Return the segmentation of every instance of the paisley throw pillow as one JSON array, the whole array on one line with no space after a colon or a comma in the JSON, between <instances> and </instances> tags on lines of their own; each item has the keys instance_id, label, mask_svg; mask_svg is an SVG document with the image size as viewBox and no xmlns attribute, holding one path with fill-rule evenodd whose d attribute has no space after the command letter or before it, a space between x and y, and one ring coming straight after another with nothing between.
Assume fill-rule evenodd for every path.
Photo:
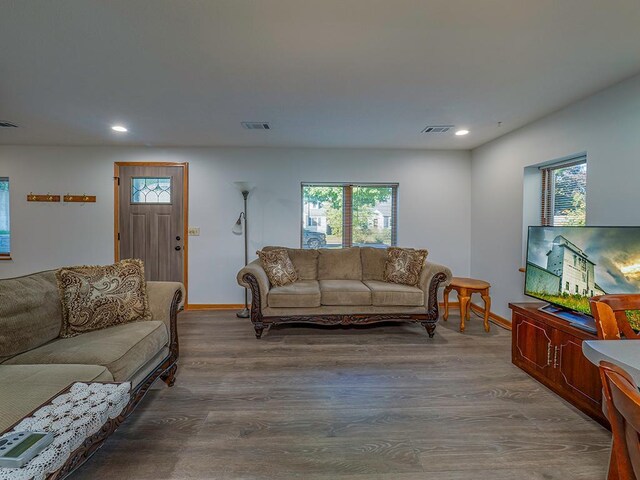
<instances>
[{"instance_id":1,"label":"paisley throw pillow","mask_svg":"<svg viewBox=\"0 0 640 480\"><path fill-rule=\"evenodd\" d=\"M387 251L387 259L385 264L384 279L387 282L416 286L419 282L421 272L426 258L428 254L428 250L419 250L394 247L389 247Z\"/></svg>"},{"instance_id":2,"label":"paisley throw pillow","mask_svg":"<svg viewBox=\"0 0 640 480\"><path fill-rule=\"evenodd\" d=\"M65 267L58 270L56 275L62 303L63 319L60 337L65 338L72 337L83 333L133 321L151 319L151 313L148 302L143 261L135 259L127 259L112 265L102 266L85 266Z\"/></svg>"},{"instance_id":3,"label":"paisley throw pillow","mask_svg":"<svg viewBox=\"0 0 640 480\"><path fill-rule=\"evenodd\" d=\"M284 286L298 281L298 275L286 249L276 249L274 250L256 252L260 259L263 267L269 279L270 283L274 286Z\"/></svg>"}]
</instances>

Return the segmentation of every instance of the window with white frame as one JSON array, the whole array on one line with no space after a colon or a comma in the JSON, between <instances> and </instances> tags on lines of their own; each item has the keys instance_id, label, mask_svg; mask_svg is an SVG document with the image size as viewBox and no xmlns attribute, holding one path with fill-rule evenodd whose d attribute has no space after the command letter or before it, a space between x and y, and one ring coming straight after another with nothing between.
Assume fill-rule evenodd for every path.
<instances>
[{"instance_id":1,"label":"window with white frame","mask_svg":"<svg viewBox=\"0 0 640 480\"><path fill-rule=\"evenodd\" d=\"M9 192L9 178L5 177L0 177L0 257L10 257L10 215Z\"/></svg>"},{"instance_id":2,"label":"window with white frame","mask_svg":"<svg viewBox=\"0 0 640 480\"><path fill-rule=\"evenodd\" d=\"M540 168L542 175L541 225L545 226L586 225L586 195L587 173L587 161L586 156L581 156L556 164Z\"/></svg>"}]
</instances>

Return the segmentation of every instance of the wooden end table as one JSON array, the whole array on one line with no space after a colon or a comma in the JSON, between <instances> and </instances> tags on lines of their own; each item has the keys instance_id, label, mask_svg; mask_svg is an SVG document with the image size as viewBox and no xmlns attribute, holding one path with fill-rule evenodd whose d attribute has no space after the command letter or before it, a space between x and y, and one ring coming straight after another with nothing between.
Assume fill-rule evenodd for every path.
<instances>
[{"instance_id":1,"label":"wooden end table","mask_svg":"<svg viewBox=\"0 0 640 480\"><path fill-rule=\"evenodd\" d=\"M461 321L460 322L460 332L464 332L465 328L465 320L469 320L470 316L470 301L472 293L480 293L484 302L484 328L487 333L490 329L489 320L489 316L491 304L491 300L489 292L491 285L486 281L469 278L459 277L453 277L451 283L444 289L444 311L443 320L447 321L449 305L448 297L451 290L456 290L459 303Z\"/></svg>"}]
</instances>

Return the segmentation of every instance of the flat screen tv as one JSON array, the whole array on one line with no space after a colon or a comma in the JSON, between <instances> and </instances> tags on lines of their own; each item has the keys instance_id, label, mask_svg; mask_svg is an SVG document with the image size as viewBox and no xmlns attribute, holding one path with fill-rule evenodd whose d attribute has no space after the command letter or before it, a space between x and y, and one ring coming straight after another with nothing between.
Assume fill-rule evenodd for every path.
<instances>
[{"instance_id":1,"label":"flat screen tv","mask_svg":"<svg viewBox=\"0 0 640 480\"><path fill-rule=\"evenodd\" d=\"M525 294L565 309L590 315L589 298L596 295L618 293L640 293L640 227L534 227L529 227L527 245Z\"/></svg>"}]
</instances>

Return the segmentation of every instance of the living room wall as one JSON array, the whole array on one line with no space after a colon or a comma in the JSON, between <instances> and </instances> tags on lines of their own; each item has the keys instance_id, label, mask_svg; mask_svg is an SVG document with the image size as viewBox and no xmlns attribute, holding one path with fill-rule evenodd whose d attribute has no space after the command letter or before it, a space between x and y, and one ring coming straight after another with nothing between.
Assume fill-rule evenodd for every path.
<instances>
[{"instance_id":1,"label":"living room wall","mask_svg":"<svg viewBox=\"0 0 640 480\"><path fill-rule=\"evenodd\" d=\"M12 261L0 261L0 279L65 265L111 263L113 258L113 164L117 161L161 161L190 163L190 225L200 227L201 236L189 238L189 302L197 304L241 303L243 295L234 278L243 261L242 239L230 233L242 206L242 198L232 182L247 180L257 185L249 200L250 232L250 256L264 245L277 244L295 247L299 244L300 212L300 182L307 181L399 182L398 243L404 246L429 248L431 260L447 265L458 275L468 275L470 264L470 153L465 151L332 149L65 147L0 146L0 176L10 176L11 199ZM98 195L96 204L28 203L25 196L29 193L68 193Z\"/></svg>"},{"instance_id":2,"label":"living room wall","mask_svg":"<svg viewBox=\"0 0 640 480\"><path fill-rule=\"evenodd\" d=\"M471 276L485 279L492 283L492 310L499 315L510 319L508 303L524 300L523 289L524 275L517 270L523 266L523 226L523 175L526 167L587 151L588 174L587 187L587 223L591 225L640 225L640 217L638 181L640 176L640 75L598 93L472 151L471 241Z\"/></svg>"}]
</instances>

